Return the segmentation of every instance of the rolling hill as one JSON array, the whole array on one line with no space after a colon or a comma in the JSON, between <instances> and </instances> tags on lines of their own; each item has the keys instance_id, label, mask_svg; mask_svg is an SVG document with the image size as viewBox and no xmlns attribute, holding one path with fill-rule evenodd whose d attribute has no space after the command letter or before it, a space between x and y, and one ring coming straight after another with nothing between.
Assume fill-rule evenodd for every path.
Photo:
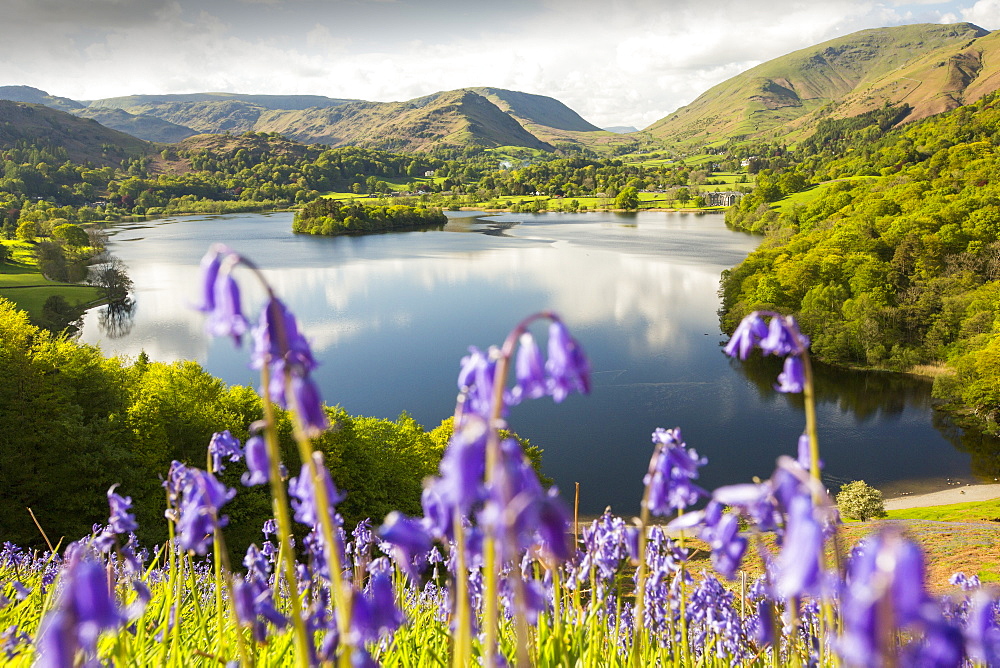
<instances>
[{"instance_id":1,"label":"rolling hill","mask_svg":"<svg viewBox=\"0 0 1000 668\"><path fill-rule=\"evenodd\" d=\"M848 118L887 105L909 104L911 112L902 122L915 120L971 102L1000 87L1000 33L991 33L971 23L944 24L921 24L861 31L770 60L711 88L689 104L646 128L650 135L670 143L697 143L744 137L786 137L793 140L807 136L823 118Z\"/></svg>"},{"instance_id":2,"label":"rolling hill","mask_svg":"<svg viewBox=\"0 0 1000 668\"><path fill-rule=\"evenodd\" d=\"M64 148L73 162L100 165L118 166L124 158L147 155L154 150L153 145L127 134L110 129L91 119L83 118L42 105L0 99L0 148L9 148L21 143Z\"/></svg>"}]
</instances>

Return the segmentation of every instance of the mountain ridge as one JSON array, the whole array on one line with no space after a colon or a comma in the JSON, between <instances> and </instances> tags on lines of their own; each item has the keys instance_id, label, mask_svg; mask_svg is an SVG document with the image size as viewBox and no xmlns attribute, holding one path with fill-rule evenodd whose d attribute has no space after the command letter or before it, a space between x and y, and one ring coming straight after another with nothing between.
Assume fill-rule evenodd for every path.
<instances>
[{"instance_id":1,"label":"mountain ridge","mask_svg":"<svg viewBox=\"0 0 1000 668\"><path fill-rule=\"evenodd\" d=\"M644 129L658 139L672 138L677 144L749 137L775 137L791 134L793 139L804 134L823 118L845 118L886 105L909 104L912 110L905 122L950 109L1000 87L1000 38L972 23L922 24L863 30L796 51L765 62L710 88L690 103ZM986 75L989 85L974 85L982 72L984 52L992 55ZM953 62L958 75L941 78L932 72ZM933 81L919 94L913 94L926 81Z\"/></svg>"}]
</instances>

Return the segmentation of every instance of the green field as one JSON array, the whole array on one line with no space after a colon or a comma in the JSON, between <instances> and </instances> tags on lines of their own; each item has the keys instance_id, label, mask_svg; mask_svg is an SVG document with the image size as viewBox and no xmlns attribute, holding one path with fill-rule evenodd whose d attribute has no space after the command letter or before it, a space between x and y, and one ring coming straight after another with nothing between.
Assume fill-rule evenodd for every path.
<instances>
[{"instance_id":1,"label":"green field","mask_svg":"<svg viewBox=\"0 0 1000 668\"><path fill-rule=\"evenodd\" d=\"M69 303L77 306L96 302L101 298L98 289L90 286L58 283L45 279L39 271L35 262L30 244L24 242L0 241L4 245L13 250L13 262L0 264L0 297L10 300L32 317L39 315L46 300L53 295L59 295L65 298Z\"/></svg>"},{"instance_id":2,"label":"green field","mask_svg":"<svg viewBox=\"0 0 1000 668\"><path fill-rule=\"evenodd\" d=\"M794 193L783 198L774 203L774 208L781 213L787 213L791 211L794 206L808 206L821 198L824 194L832 185L841 181L853 181L874 179L879 178L874 176L854 176L821 183L798 193Z\"/></svg>"},{"instance_id":3,"label":"green field","mask_svg":"<svg viewBox=\"0 0 1000 668\"><path fill-rule=\"evenodd\" d=\"M948 505L887 511L889 519L902 519L925 520L955 522L1000 522L1000 498L988 501L978 502L970 502Z\"/></svg>"}]
</instances>

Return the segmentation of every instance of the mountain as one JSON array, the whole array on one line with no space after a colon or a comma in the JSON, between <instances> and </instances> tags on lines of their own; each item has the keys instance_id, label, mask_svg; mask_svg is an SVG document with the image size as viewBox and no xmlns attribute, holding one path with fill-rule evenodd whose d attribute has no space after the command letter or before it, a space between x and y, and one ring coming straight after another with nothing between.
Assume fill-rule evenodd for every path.
<instances>
[{"instance_id":1,"label":"mountain","mask_svg":"<svg viewBox=\"0 0 1000 668\"><path fill-rule=\"evenodd\" d=\"M785 137L793 140L808 136L822 118L849 118L883 106L908 104L912 111L902 122L915 120L971 102L1000 87L1000 33L991 33L968 22L947 25L923 24L860 31L770 60L711 88L688 105L649 126L646 130L657 138L673 143L691 143L745 137Z\"/></svg>"},{"instance_id":2,"label":"mountain","mask_svg":"<svg viewBox=\"0 0 1000 668\"><path fill-rule=\"evenodd\" d=\"M485 97L467 89L441 92L403 102L357 102L324 109L313 109L297 112L272 111L261 114L255 128L259 131L276 132L305 143L320 143L334 145L354 145L400 151L419 151L441 146L461 147L476 144L490 147L511 145L548 150L553 148L529 132L514 118Z\"/></svg>"},{"instance_id":3,"label":"mountain","mask_svg":"<svg viewBox=\"0 0 1000 668\"><path fill-rule=\"evenodd\" d=\"M46 92L32 87L16 85L12 86L0 86L0 100L6 100L36 104L40 104L63 111L70 112L84 108L84 104L68 98L52 96Z\"/></svg>"},{"instance_id":4,"label":"mountain","mask_svg":"<svg viewBox=\"0 0 1000 668\"><path fill-rule=\"evenodd\" d=\"M192 103L237 102L273 110L301 110L320 107L330 107L360 100L340 99L314 95L262 95L210 92L204 93L153 95L137 95L108 98L90 101L85 104L90 107L107 107L116 108L135 113L137 109L150 106Z\"/></svg>"},{"instance_id":5,"label":"mountain","mask_svg":"<svg viewBox=\"0 0 1000 668\"><path fill-rule=\"evenodd\" d=\"M83 118L39 104L33 104L0 99L0 148L12 147L21 142L31 144L64 148L72 161L80 163L89 162L96 165L118 166L124 158L150 154L154 148L148 143L125 133L107 128L94 120Z\"/></svg>"},{"instance_id":6,"label":"mountain","mask_svg":"<svg viewBox=\"0 0 1000 668\"><path fill-rule=\"evenodd\" d=\"M121 109L108 107L87 107L73 111L76 115L94 120L107 127L133 136L146 141L165 143L174 143L199 133L192 129L149 115L138 115L129 113Z\"/></svg>"},{"instance_id":7,"label":"mountain","mask_svg":"<svg viewBox=\"0 0 1000 668\"><path fill-rule=\"evenodd\" d=\"M619 134L626 134L640 131L636 127L632 126L610 126L603 128L603 130L614 133Z\"/></svg>"}]
</instances>

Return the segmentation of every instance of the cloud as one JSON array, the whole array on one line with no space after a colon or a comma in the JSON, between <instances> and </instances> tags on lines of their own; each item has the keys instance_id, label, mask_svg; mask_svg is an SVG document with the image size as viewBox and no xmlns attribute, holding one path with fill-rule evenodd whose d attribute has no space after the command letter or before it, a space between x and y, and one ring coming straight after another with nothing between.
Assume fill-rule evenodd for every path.
<instances>
[{"instance_id":1,"label":"cloud","mask_svg":"<svg viewBox=\"0 0 1000 668\"><path fill-rule=\"evenodd\" d=\"M972 7L960 10L964 20L970 22L974 23L986 29L991 30L1000 29L1000 0L979 0Z\"/></svg>"},{"instance_id":2,"label":"cloud","mask_svg":"<svg viewBox=\"0 0 1000 668\"><path fill-rule=\"evenodd\" d=\"M954 1L947 4L893 0L802 2L798 0L676 0L666 4L657 0L510 0L506 2L431 0L202 0L83 0L69 4L58 0L3 0L9 6L3 83L32 85L58 95L86 99L137 93L171 93L215 90L250 93L313 94L384 101L401 100L459 87L489 85L556 97L597 125L648 125L718 83L762 61L860 29L923 20L943 21L959 17L993 29L1000 15L1000 0Z\"/></svg>"}]
</instances>

